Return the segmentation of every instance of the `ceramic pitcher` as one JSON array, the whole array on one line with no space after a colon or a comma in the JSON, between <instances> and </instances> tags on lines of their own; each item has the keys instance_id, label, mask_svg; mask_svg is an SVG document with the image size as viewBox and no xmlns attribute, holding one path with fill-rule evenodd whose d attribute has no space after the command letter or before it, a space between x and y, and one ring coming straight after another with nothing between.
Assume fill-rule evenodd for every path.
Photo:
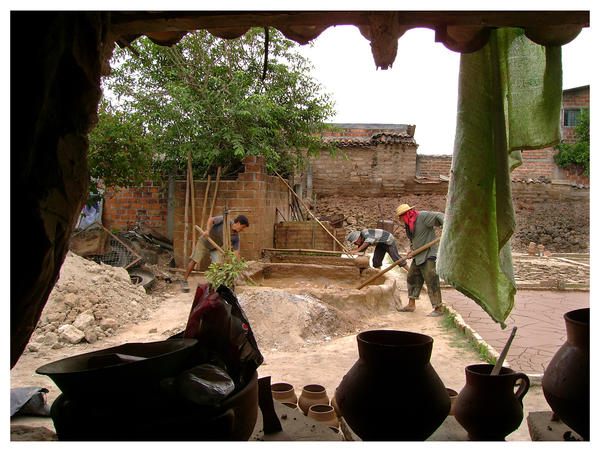
<instances>
[{"instance_id":1,"label":"ceramic pitcher","mask_svg":"<svg viewBox=\"0 0 600 452\"><path fill-rule=\"evenodd\" d=\"M467 432L471 440L481 440L500 441L520 426L523 418L523 406L522 401L530 386L529 378L523 373L517 373L506 367L501 368L499 375L490 375L494 366L490 364L474 364L466 367L466 384L457 396L454 406L454 416ZM518 384L517 391L513 388Z\"/></svg>"}]
</instances>

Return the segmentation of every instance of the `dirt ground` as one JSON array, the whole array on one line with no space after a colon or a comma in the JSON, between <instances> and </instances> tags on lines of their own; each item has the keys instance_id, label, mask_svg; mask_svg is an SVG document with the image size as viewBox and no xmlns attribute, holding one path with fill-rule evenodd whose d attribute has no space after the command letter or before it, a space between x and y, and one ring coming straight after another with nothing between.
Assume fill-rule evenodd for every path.
<instances>
[{"instance_id":1,"label":"dirt ground","mask_svg":"<svg viewBox=\"0 0 600 452\"><path fill-rule=\"evenodd\" d=\"M464 369L467 365L483 361L455 331L443 326L441 318L427 317L428 303L418 303L417 315L408 315L392 310L371 317L338 310L304 294L300 290L238 286L236 293L248 318L265 361L259 368L259 376L271 376L272 382L286 382L292 384L299 396L303 386L309 384L322 384L332 398L339 382L357 359L356 332L371 329L394 329L419 332L434 337L434 345L431 363L446 385L458 391L464 386ZM47 398L49 404L61 393L50 378L34 373L42 365L66 357L129 342L146 342L163 340L184 329L187 321L195 287L206 282L202 274L194 274L190 280L191 292L183 293L176 282L169 283L161 279L147 295L140 295L135 305L144 307L134 319L123 315L119 308L132 296L122 290L123 298L113 297L110 303L95 312L101 319L107 312L122 323L109 334L99 338L92 344L84 340L77 344L47 345L41 340L27 350L11 372L11 387L40 386L50 389ZM99 274L114 271L70 253L65 263L64 269L42 317L51 316L56 309L56 294L62 301L66 297L75 303L76 298L67 296L65 286L89 299L88 283L96 282ZM53 432L53 425L50 418L12 418L13 439L26 440L27 434L16 435L17 425L42 426ZM540 387L533 386L525 399L526 411L543 411L548 409ZM506 439L514 441L528 441L529 435L525 421L521 427ZM407 301L405 278L401 273L395 275L403 302ZM110 281L104 276L104 293L111 293L111 286L120 282ZM78 288L71 277L76 273Z\"/></svg>"},{"instance_id":2,"label":"dirt ground","mask_svg":"<svg viewBox=\"0 0 600 452\"><path fill-rule=\"evenodd\" d=\"M303 293L301 284L267 289L251 286L237 286L236 293L248 318L265 361L259 368L259 376L271 376L271 381L291 383L299 396L303 385L323 384L331 398L343 376L357 359L356 332L371 329L395 329L420 332L434 337L432 365L446 385L458 391L465 385L464 367L482 360L456 331L443 326L442 319L424 316L431 309L427 302L418 303L418 313L408 316L395 310L370 316L350 310L340 310ZM11 387L38 386L48 388L47 401L51 404L60 393L50 378L34 373L41 365L66 357L130 342L146 342L163 340L185 329L195 287L206 282L202 274L193 274L190 280L190 293L183 293L177 281L183 273L164 264L149 267L157 277L155 286L148 290L132 285L125 270L89 261L70 252L37 327L26 350L11 372ZM545 218L541 231L549 237L573 237L573 242L546 241L546 249L553 251L584 252L589 249L589 216L585 204L562 206L557 204L549 207L517 208L517 224L530 226ZM589 285L589 272L578 272L576 265L561 265L560 261L522 255L515 262L515 275L520 284L546 284L549 289L561 285ZM383 198L374 200L330 198L317 201L320 216L341 212L349 214L345 227L349 230L376 226L380 210L391 215L398 202L396 198ZM53 430L51 419L28 417L11 419L14 440L31 440L35 437L15 433L16 425L43 426L49 429L49 439ZM445 196L402 198L422 210L445 210ZM525 400L525 412L549 410L539 386L532 386ZM525 251L530 241L544 242L541 235L513 242L514 252ZM529 434L525 423L506 439L514 441L528 441ZM587 226L571 220L568 233L559 227L570 214L588 220ZM399 273L396 277L402 302L406 302L405 276ZM400 250L406 248L403 231L399 231ZM525 237L522 232L527 228L518 226L516 237Z\"/></svg>"}]
</instances>

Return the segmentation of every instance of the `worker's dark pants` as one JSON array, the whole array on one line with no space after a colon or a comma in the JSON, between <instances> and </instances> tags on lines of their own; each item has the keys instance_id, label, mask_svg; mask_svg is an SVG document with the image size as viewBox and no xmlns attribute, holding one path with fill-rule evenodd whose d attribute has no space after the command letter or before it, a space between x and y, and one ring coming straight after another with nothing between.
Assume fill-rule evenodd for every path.
<instances>
[{"instance_id":1,"label":"worker's dark pants","mask_svg":"<svg viewBox=\"0 0 600 452\"><path fill-rule=\"evenodd\" d=\"M372 260L372 264L374 268L380 268L382 264L383 259L386 253L389 254L393 262L394 262L402 258L397 249L396 245L390 245L378 243L375 248ZM406 265L406 263L403 264Z\"/></svg>"},{"instance_id":2,"label":"worker's dark pants","mask_svg":"<svg viewBox=\"0 0 600 452\"><path fill-rule=\"evenodd\" d=\"M428 295L432 306L435 308L442 305L439 277L435 269L436 261L435 259L427 259L423 264L417 265L414 260L409 268L407 277L408 297L414 299L419 297L424 281L427 286Z\"/></svg>"}]
</instances>

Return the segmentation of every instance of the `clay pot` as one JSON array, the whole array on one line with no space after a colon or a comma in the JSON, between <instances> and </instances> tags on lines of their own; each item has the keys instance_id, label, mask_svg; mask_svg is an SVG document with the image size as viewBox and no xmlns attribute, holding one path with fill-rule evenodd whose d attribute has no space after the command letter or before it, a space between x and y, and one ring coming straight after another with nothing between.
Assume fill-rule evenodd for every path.
<instances>
[{"instance_id":1,"label":"clay pot","mask_svg":"<svg viewBox=\"0 0 600 452\"><path fill-rule=\"evenodd\" d=\"M567 340L559 349L550 362L543 376L542 382L543 394L551 408L565 424L582 436L585 440L589 440L590 418L590 370L589 307L568 312L564 316L566 324Z\"/></svg>"},{"instance_id":2,"label":"clay pot","mask_svg":"<svg viewBox=\"0 0 600 452\"><path fill-rule=\"evenodd\" d=\"M318 404L310 406L308 413L308 417L313 419L328 426L337 428L339 425L338 419L334 409L331 405L326 405Z\"/></svg>"},{"instance_id":3,"label":"clay pot","mask_svg":"<svg viewBox=\"0 0 600 452\"><path fill-rule=\"evenodd\" d=\"M451 404L450 411L448 415L453 416L454 416L454 405L458 392L453 389L449 388L446 388L446 390L450 398Z\"/></svg>"},{"instance_id":4,"label":"clay pot","mask_svg":"<svg viewBox=\"0 0 600 452\"><path fill-rule=\"evenodd\" d=\"M466 384L457 396L454 406L454 414L455 418L469 434L469 438L473 440L501 441L510 433L517 429L523 420L523 408L522 399L529 389L530 381L524 373L517 373L508 368L502 367L499 374L494 376L490 375L494 366L490 364L474 364L466 367ZM514 388L519 381L518 389L515 393Z\"/></svg>"},{"instance_id":5,"label":"clay pot","mask_svg":"<svg viewBox=\"0 0 600 452\"><path fill-rule=\"evenodd\" d=\"M318 404L327 405L329 404L329 399L325 389L322 385L314 384L310 384L303 387L301 394L298 400L298 406L303 413L307 416L310 406Z\"/></svg>"},{"instance_id":6,"label":"clay pot","mask_svg":"<svg viewBox=\"0 0 600 452\"><path fill-rule=\"evenodd\" d=\"M295 393L293 385L286 383L275 383L271 385L271 391L274 399L280 402L288 402L296 404L298 399Z\"/></svg>"},{"instance_id":7,"label":"clay pot","mask_svg":"<svg viewBox=\"0 0 600 452\"><path fill-rule=\"evenodd\" d=\"M444 384L430 364L433 340L430 336L406 331L384 330L373 330L359 333L357 337L359 358L343 378L336 391L335 398L340 412L351 429L363 440L425 440L439 427L447 416L450 409L450 400Z\"/></svg>"},{"instance_id":8,"label":"clay pot","mask_svg":"<svg viewBox=\"0 0 600 452\"><path fill-rule=\"evenodd\" d=\"M282 404L290 408L294 409L298 409L298 407L296 403L286 402L282 402Z\"/></svg>"},{"instance_id":9,"label":"clay pot","mask_svg":"<svg viewBox=\"0 0 600 452\"><path fill-rule=\"evenodd\" d=\"M330 404L334 409L336 413L336 414L339 418L341 415L339 408L337 405L337 400L336 402L335 396L331 398Z\"/></svg>"}]
</instances>

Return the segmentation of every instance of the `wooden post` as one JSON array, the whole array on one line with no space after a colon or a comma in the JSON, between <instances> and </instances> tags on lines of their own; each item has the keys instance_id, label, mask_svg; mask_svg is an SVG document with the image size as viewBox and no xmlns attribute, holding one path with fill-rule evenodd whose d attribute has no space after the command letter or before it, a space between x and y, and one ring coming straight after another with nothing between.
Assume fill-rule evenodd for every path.
<instances>
[{"instance_id":1,"label":"wooden post","mask_svg":"<svg viewBox=\"0 0 600 452\"><path fill-rule=\"evenodd\" d=\"M387 272L408 259L408 257L404 257L396 261L388 267L374 275L355 288L360 289ZM427 249L439 242L440 238L434 240L419 248L413 252L413 256L414 256Z\"/></svg>"},{"instance_id":2,"label":"wooden post","mask_svg":"<svg viewBox=\"0 0 600 452\"><path fill-rule=\"evenodd\" d=\"M188 214L189 192L189 171L186 171L186 190L185 197L184 220L184 239L183 252L184 258L188 258L187 249L188 227Z\"/></svg>"},{"instance_id":3,"label":"wooden post","mask_svg":"<svg viewBox=\"0 0 600 452\"><path fill-rule=\"evenodd\" d=\"M190 199L192 218L192 224L196 224L195 211L194 183L193 170L192 164L191 151L188 154L188 169L190 181ZM192 246L195 246L196 240L196 230L192 227Z\"/></svg>"},{"instance_id":4,"label":"wooden post","mask_svg":"<svg viewBox=\"0 0 600 452\"><path fill-rule=\"evenodd\" d=\"M200 224L205 224L206 220L207 220L205 216L206 214L206 208L209 190L211 181L211 178L210 173L207 178L207 183L205 191L203 206L201 220Z\"/></svg>"},{"instance_id":5,"label":"wooden post","mask_svg":"<svg viewBox=\"0 0 600 452\"><path fill-rule=\"evenodd\" d=\"M213 192L213 197L210 210L209 217L212 217L213 215L214 208L217 195L220 181L221 171L221 166L219 166L217 170L216 184L214 194Z\"/></svg>"},{"instance_id":6,"label":"wooden post","mask_svg":"<svg viewBox=\"0 0 600 452\"><path fill-rule=\"evenodd\" d=\"M337 239L316 217L305 204L298 196L293 190L287 182L275 171L274 171L277 176L281 179L288 188L290 191L296 198L304 207L307 211L317 222L341 247L341 249L347 252L349 252L348 251L344 245L340 242Z\"/></svg>"}]
</instances>

